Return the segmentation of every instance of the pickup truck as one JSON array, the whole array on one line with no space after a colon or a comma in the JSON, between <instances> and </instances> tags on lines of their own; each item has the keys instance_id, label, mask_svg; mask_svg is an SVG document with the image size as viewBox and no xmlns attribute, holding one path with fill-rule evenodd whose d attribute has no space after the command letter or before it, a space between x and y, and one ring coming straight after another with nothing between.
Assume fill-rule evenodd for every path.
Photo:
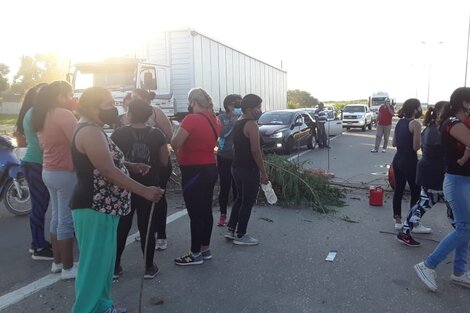
<instances>
[{"instance_id":1,"label":"pickup truck","mask_svg":"<svg viewBox=\"0 0 470 313\"><path fill-rule=\"evenodd\" d=\"M348 130L351 128L361 128L364 132L367 127L370 131L372 129L372 125L374 121L374 114L367 105L357 104L351 104L344 107L342 111L342 118L343 124L342 126Z\"/></svg>"}]
</instances>

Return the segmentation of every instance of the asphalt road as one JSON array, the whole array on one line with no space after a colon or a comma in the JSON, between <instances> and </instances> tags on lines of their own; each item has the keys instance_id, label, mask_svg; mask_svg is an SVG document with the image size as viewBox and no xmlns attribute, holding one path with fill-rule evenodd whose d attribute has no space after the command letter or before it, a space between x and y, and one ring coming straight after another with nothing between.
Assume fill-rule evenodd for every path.
<instances>
[{"instance_id":1,"label":"asphalt road","mask_svg":"<svg viewBox=\"0 0 470 313\"><path fill-rule=\"evenodd\" d=\"M347 189L346 194L347 207L337 208L336 214L322 215L305 208L255 207L249 226L249 232L260 241L260 245L253 247L234 246L223 238L224 228L214 227L212 245L214 259L199 266L181 268L173 265L173 259L189 248L189 221L186 214L168 225L169 249L155 255L162 272L153 280L145 282L143 298L143 312L386 312L468 312L470 305L469 290L452 284L449 279L452 268L452 258L447 259L438 270L439 291L435 293L427 291L415 275L412 266L432 251L436 244L451 228L446 219L444 206L438 205L424 217L423 223L435 231L430 235L421 235L422 248L409 248L398 243L392 234L379 232L393 232L391 193L386 193L384 207L368 206L367 189ZM386 153L370 154L374 139L375 130L365 132L351 131L331 141L329 164L336 181L362 186L372 184L385 186L385 171L382 166L390 163L393 156L392 148ZM1 236L0 241L0 265L2 269L0 283L0 308L6 296L18 295L18 289L47 275L50 267L50 262L32 261L27 251L29 239L27 218L13 217L5 214L0 219ZM73 282L60 281L34 293L20 302L8 306L1 312L69 312L73 301ZM141 253L137 243L131 243L126 249L123 259L124 275L114 286L112 293L117 305L127 307L130 312L137 312L139 292L139 277L142 273ZM298 161L309 161L305 166L328 169L328 150L301 151ZM182 210L183 204L179 195L175 194L171 199L171 214ZM325 258L330 250L337 250L337 255L333 262L326 262ZM150 303L154 296L164 300L163 304L156 306ZM408 204L405 199L402 207L405 212ZM298 159L291 155L293 162Z\"/></svg>"}]
</instances>

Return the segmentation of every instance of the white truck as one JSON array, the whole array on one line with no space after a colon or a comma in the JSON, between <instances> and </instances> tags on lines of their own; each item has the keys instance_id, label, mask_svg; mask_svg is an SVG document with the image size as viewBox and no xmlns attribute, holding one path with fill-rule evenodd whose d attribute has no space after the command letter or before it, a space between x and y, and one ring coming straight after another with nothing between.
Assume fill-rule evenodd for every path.
<instances>
[{"instance_id":1,"label":"white truck","mask_svg":"<svg viewBox=\"0 0 470 313\"><path fill-rule=\"evenodd\" d=\"M114 58L99 62L77 63L71 79L75 92L75 96L79 97L85 88L93 86L101 86L110 90L118 106L122 103L123 96L135 88L142 88L156 93L156 98L152 104L157 105L169 116L180 116L187 113L187 92L194 87L202 87L210 93L213 99L216 112L223 108L223 100L229 94L235 93L243 95L250 93L258 94L263 100L263 111L278 109L285 109L287 104L287 73L282 70L247 55L220 42L212 39L193 30L169 31L157 33L150 37L138 48L134 50L132 58Z\"/></svg>"},{"instance_id":2,"label":"white truck","mask_svg":"<svg viewBox=\"0 0 470 313\"><path fill-rule=\"evenodd\" d=\"M374 122L374 114L366 104L349 104L344 107L342 111L342 120L343 124L342 126L348 130L351 128L360 128L365 132L367 127L370 131L372 129L372 125Z\"/></svg>"},{"instance_id":3,"label":"white truck","mask_svg":"<svg viewBox=\"0 0 470 313\"><path fill-rule=\"evenodd\" d=\"M369 103L368 103L370 108L373 112L377 113L381 105L385 103L386 99L389 99L393 105L395 103L395 99L390 98L388 93L380 91L376 93L371 94L373 95L369 97Z\"/></svg>"}]
</instances>

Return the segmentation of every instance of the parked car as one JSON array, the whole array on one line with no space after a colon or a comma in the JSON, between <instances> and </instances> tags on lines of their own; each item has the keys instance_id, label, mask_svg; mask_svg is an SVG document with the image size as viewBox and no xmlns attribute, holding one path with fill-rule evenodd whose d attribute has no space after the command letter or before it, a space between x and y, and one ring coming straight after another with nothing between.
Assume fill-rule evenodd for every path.
<instances>
[{"instance_id":1,"label":"parked car","mask_svg":"<svg viewBox=\"0 0 470 313\"><path fill-rule=\"evenodd\" d=\"M262 114L258 121L259 129L262 139L262 148L266 151L278 151L290 154L294 147L307 145L309 149L315 148L316 142L315 130L316 126L312 117L304 110L273 110Z\"/></svg>"},{"instance_id":2,"label":"parked car","mask_svg":"<svg viewBox=\"0 0 470 313\"><path fill-rule=\"evenodd\" d=\"M328 136L336 136L342 134L343 128L343 122L338 116L337 112L331 107L325 107L324 111L327 115L327 119L325 123L325 129ZM305 108L304 110L308 112L311 117L314 118L315 108Z\"/></svg>"},{"instance_id":3,"label":"parked car","mask_svg":"<svg viewBox=\"0 0 470 313\"><path fill-rule=\"evenodd\" d=\"M364 132L367 127L370 131L372 129L372 125L374 120L374 114L370 110L367 105L359 104L351 104L344 107L342 114L343 127L348 130L351 128L361 128Z\"/></svg>"}]
</instances>

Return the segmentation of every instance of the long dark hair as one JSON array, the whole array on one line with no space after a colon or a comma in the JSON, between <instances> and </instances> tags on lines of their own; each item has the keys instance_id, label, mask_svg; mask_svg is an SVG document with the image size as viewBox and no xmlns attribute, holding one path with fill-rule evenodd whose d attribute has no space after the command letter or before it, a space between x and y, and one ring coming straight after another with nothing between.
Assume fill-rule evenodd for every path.
<instances>
[{"instance_id":1,"label":"long dark hair","mask_svg":"<svg viewBox=\"0 0 470 313\"><path fill-rule=\"evenodd\" d=\"M16 124L16 133L24 135L24 127L23 123L24 117L28 111L30 109L35 105L38 91L43 87L47 85L46 83L40 83L33 87L28 90L25 94L23 98L22 103Z\"/></svg>"},{"instance_id":2,"label":"long dark hair","mask_svg":"<svg viewBox=\"0 0 470 313\"><path fill-rule=\"evenodd\" d=\"M37 104L33 108L31 122L31 127L34 132L38 132L43 129L47 113L58 107L60 105L57 101L58 96L62 95L66 96L67 94L72 93L73 90L70 84L64 81L56 81L41 88L38 93L36 98Z\"/></svg>"},{"instance_id":3,"label":"long dark hair","mask_svg":"<svg viewBox=\"0 0 470 313\"><path fill-rule=\"evenodd\" d=\"M423 124L426 127L437 122L438 120L439 114L443 109L445 106L449 105L449 101L440 101L436 103L434 107L430 107L428 108L424 117Z\"/></svg>"},{"instance_id":4,"label":"long dark hair","mask_svg":"<svg viewBox=\"0 0 470 313\"><path fill-rule=\"evenodd\" d=\"M443 122L447 120L448 118L456 115L460 111L464 109L463 104L464 101L470 102L470 87L460 87L453 92L451 96L449 105L445 106L442 112L441 112L439 121L440 127L442 127Z\"/></svg>"},{"instance_id":5,"label":"long dark hair","mask_svg":"<svg viewBox=\"0 0 470 313\"><path fill-rule=\"evenodd\" d=\"M403 104L402 107L398 112L398 117L401 118L410 118L415 117L415 110L419 110L421 106L421 104L419 100L414 98L409 98L411 99L407 99Z\"/></svg>"},{"instance_id":6,"label":"long dark hair","mask_svg":"<svg viewBox=\"0 0 470 313\"><path fill-rule=\"evenodd\" d=\"M137 95L145 101L147 101L150 105L150 103L156 96L155 92L150 92L146 90L141 88L137 88L132 91L132 93L136 93Z\"/></svg>"}]
</instances>

